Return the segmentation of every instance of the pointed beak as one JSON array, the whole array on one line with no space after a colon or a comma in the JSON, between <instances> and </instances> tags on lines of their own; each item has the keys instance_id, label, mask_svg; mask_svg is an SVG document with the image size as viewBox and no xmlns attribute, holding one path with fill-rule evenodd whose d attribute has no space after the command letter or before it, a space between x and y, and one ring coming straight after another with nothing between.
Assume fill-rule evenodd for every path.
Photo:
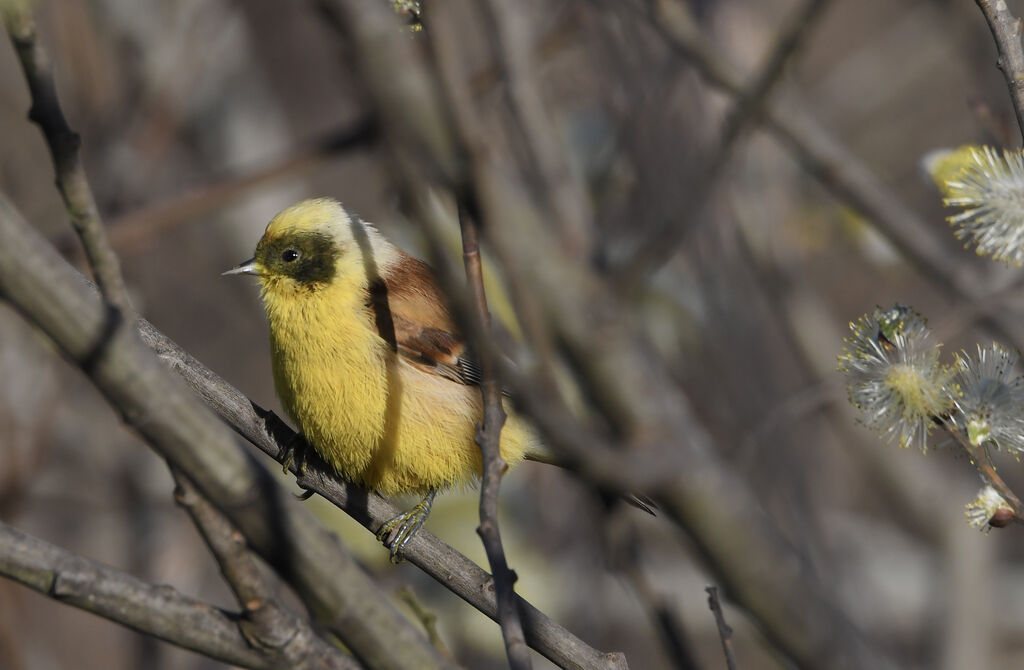
<instances>
[{"instance_id":1,"label":"pointed beak","mask_svg":"<svg viewBox=\"0 0 1024 670\"><path fill-rule=\"evenodd\" d=\"M256 275L260 275L261 273L256 263L256 259L253 258L222 273L222 276L229 275L243 274Z\"/></svg>"}]
</instances>

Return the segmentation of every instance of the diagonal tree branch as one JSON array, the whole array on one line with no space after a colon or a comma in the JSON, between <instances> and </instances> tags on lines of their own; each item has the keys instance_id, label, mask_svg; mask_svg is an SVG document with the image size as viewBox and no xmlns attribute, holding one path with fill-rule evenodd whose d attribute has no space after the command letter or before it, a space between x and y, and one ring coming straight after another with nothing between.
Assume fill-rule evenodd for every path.
<instances>
[{"instance_id":1,"label":"diagonal tree branch","mask_svg":"<svg viewBox=\"0 0 1024 670\"><path fill-rule=\"evenodd\" d=\"M120 571L66 551L0 522L0 574L57 601L91 612L144 634L152 635L165 641L227 663L257 670L271 670L281 666L274 658L251 646L239 628L239 617L182 594L171 587L150 584Z\"/></svg>"},{"instance_id":2,"label":"diagonal tree branch","mask_svg":"<svg viewBox=\"0 0 1024 670\"><path fill-rule=\"evenodd\" d=\"M761 70L754 75L751 82L737 92L735 101L723 124L717 149L711 157L707 168L700 173L689 187L690 199L688 218L698 222L705 218L705 210L712 201L715 190L732 159L737 142L745 131L760 119L769 96L789 63L811 33L810 29L831 0L804 0L804 4L787 19L776 39L776 43ZM616 274L625 285L634 285L647 279L652 270L664 262L667 256L674 252L692 228L670 219L641 241L638 248Z\"/></svg>"},{"instance_id":3,"label":"diagonal tree branch","mask_svg":"<svg viewBox=\"0 0 1024 670\"><path fill-rule=\"evenodd\" d=\"M273 589L266 568L258 563L254 554L248 549L244 536L212 505L200 494L186 477L172 468L172 475L176 483L175 499L189 514L221 568L222 573L235 595L243 613L239 621L239 628L247 641L277 665L299 670L358 670L363 667L348 655L322 638L306 623L285 608L273 594Z\"/></svg>"}]
</instances>

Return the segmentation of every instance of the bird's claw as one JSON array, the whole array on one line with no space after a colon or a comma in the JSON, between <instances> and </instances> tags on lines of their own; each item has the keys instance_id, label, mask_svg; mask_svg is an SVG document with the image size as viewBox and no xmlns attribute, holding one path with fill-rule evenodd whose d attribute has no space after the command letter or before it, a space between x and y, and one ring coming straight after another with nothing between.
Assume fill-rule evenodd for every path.
<instances>
[{"instance_id":1,"label":"bird's claw","mask_svg":"<svg viewBox=\"0 0 1024 670\"><path fill-rule=\"evenodd\" d=\"M306 456L307 443L301 434L296 434L285 447L285 452L282 467L283 471L286 475L290 473L291 466L295 463L297 472L297 477L301 477L305 474L307 461Z\"/></svg>"},{"instance_id":2,"label":"bird's claw","mask_svg":"<svg viewBox=\"0 0 1024 670\"><path fill-rule=\"evenodd\" d=\"M389 559L394 564L401 563L404 559L404 550L407 544L421 528L430 514L434 493L432 492L410 510L394 517L383 524L377 532L376 537L390 552Z\"/></svg>"}]
</instances>

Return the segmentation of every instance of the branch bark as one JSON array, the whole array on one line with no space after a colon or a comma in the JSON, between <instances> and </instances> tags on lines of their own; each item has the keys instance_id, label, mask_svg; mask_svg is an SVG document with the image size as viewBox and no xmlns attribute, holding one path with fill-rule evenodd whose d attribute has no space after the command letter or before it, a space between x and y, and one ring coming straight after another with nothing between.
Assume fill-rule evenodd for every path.
<instances>
[{"instance_id":1,"label":"branch bark","mask_svg":"<svg viewBox=\"0 0 1024 670\"><path fill-rule=\"evenodd\" d=\"M1005 0L976 0L988 23L997 47L999 55L997 63L1006 80L1020 130L1024 137L1024 50L1021 43L1021 21L1012 15Z\"/></svg>"},{"instance_id":2,"label":"branch bark","mask_svg":"<svg viewBox=\"0 0 1024 670\"><path fill-rule=\"evenodd\" d=\"M494 580L498 615L510 668L514 670L529 670L531 663L514 594L515 573L509 568L502 544L498 520L498 503L501 478L508 467L500 453L500 433L506 417L502 404L502 392L496 377L494 362L490 352L482 352L480 357L482 377L483 421L478 427L476 438L482 457L482 475L479 510L480 522L477 531L483 543ZM459 213L463 245L463 257L469 293L475 319L482 330L481 337L489 338L491 326L483 280L477 226L463 206Z\"/></svg>"},{"instance_id":3,"label":"branch bark","mask_svg":"<svg viewBox=\"0 0 1024 670\"><path fill-rule=\"evenodd\" d=\"M172 474L176 484L175 499L189 514L219 565L242 610L238 625L246 640L277 666L300 670L359 670L363 667L350 656L318 635L308 624L282 606L273 593L274 588L266 568L258 563L254 554L249 550L244 536L179 472L172 467Z\"/></svg>"},{"instance_id":4,"label":"branch bark","mask_svg":"<svg viewBox=\"0 0 1024 670\"><path fill-rule=\"evenodd\" d=\"M98 615L142 633L227 663L257 670L272 670L280 666L273 658L252 647L239 629L239 616L184 595L170 587L150 584L117 570L63 550L0 522L0 574L55 600Z\"/></svg>"}]
</instances>

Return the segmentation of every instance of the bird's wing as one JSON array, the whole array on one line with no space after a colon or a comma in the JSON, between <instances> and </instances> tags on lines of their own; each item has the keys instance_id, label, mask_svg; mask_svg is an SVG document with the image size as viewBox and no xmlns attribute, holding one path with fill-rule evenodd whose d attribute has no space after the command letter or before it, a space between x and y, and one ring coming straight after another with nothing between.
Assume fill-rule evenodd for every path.
<instances>
[{"instance_id":1,"label":"bird's wing","mask_svg":"<svg viewBox=\"0 0 1024 670\"><path fill-rule=\"evenodd\" d=\"M395 314L394 316L397 350L405 359L417 367L462 384L477 385L482 382L482 374L479 366L468 353L465 344L454 334L447 331L410 322Z\"/></svg>"},{"instance_id":2,"label":"bird's wing","mask_svg":"<svg viewBox=\"0 0 1024 670\"><path fill-rule=\"evenodd\" d=\"M398 261L389 267L382 280L375 282L370 291L370 306L373 310L378 334L390 343L403 358L420 369L466 385L478 385L482 379L480 367L470 354L464 341L457 332L430 267L421 261L403 253Z\"/></svg>"}]
</instances>

